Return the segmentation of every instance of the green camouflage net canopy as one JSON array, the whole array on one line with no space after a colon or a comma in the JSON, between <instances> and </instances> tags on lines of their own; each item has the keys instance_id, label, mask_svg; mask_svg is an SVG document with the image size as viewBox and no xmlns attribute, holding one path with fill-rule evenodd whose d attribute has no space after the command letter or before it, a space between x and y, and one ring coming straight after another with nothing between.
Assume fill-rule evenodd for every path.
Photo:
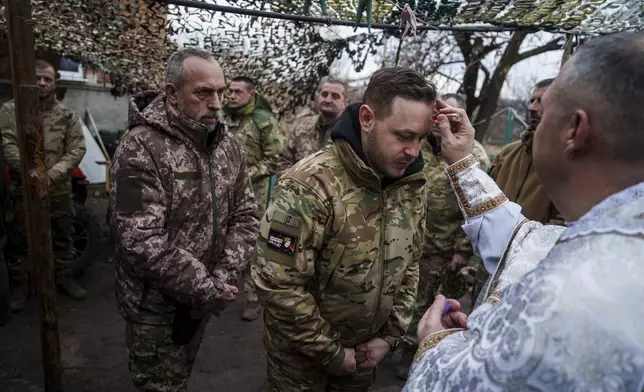
<instances>
[{"instance_id":1,"label":"green camouflage net canopy","mask_svg":"<svg viewBox=\"0 0 644 392\"><path fill-rule=\"evenodd\" d=\"M369 56L377 53L385 38L402 36L399 25L403 8L408 4L417 16L419 29L510 30L546 31L588 35L641 29L644 18L644 0L418 0L410 2L391 0L206 0L183 0L181 5L172 5L173 1L151 0L31 0L37 49L52 52L101 69L112 75L115 95L161 85L165 62L176 46L175 38L183 45L205 47L216 55L229 77L245 74L256 79L262 93L266 94L279 112L284 113L305 103L313 94L320 79L328 74L334 59L347 54L356 70L360 72ZM361 33L348 38L323 36L324 25L263 17L237 16L199 9L204 4L213 4L285 14L304 15L343 20L350 24L356 20L386 29L375 34ZM0 39L6 36L5 18L0 18Z\"/></svg>"},{"instance_id":2,"label":"green camouflage net canopy","mask_svg":"<svg viewBox=\"0 0 644 392\"><path fill-rule=\"evenodd\" d=\"M285 112L302 104L311 97L320 78L327 75L333 61L344 53L349 55L357 72L364 66L367 56L375 53L385 37L402 35L399 28L403 8L408 4L415 13L420 29L463 29L471 31L493 29L497 31L511 30L545 31L587 35L603 34L612 32L641 29L644 19L644 0L432 0L428 1L356 0L229 0L225 2L213 0L188 0L179 5L169 5L169 32L176 35L186 35L191 38L184 44L205 47L215 53L229 76L247 75L256 79L261 91L267 95L278 111ZM383 24L388 24L389 28L376 34L359 34L349 38L321 38L322 25L252 16L233 16L197 8L205 3L286 14L324 17L330 20L360 21L381 29ZM160 2L173 4L173 0Z\"/></svg>"},{"instance_id":3,"label":"green camouflage net canopy","mask_svg":"<svg viewBox=\"0 0 644 392\"><path fill-rule=\"evenodd\" d=\"M510 29L522 28L590 35L612 33L610 32L641 30L644 23L644 3L640 0L413 0L409 1L377 0L325 0L321 1L303 0L229 0L230 5L260 9L269 9L276 12L310 15L322 15L325 9L326 14L334 18L354 21L359 16L362 21L369 22L368 8L371 8L371 18L373 23L383 23L398 24L403 7L408 4L415 12L420 25L440 27L471 27L498 26Z\"/></svg>"}]
</instances>

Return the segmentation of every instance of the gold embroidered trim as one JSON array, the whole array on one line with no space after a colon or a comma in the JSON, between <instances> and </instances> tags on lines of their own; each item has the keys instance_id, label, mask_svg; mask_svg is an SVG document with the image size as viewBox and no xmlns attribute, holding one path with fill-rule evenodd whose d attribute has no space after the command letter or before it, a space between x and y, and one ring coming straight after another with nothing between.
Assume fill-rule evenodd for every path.
<instances>
[{"instance_id":1,"label":"gold embroidered trim","mask_svg":"<svg viewBox=\"0 0 644 392\"><path fill-rule=\"evenodd\" d=\"M446 169L448 176L455 180L458 177L458 173L472 166L479 161L471 154L466 157L455 163L447 167Z\"/></svg>"},{"instance_id":2,"label":"gold embroidered trim","mask_svg":"<svg viewBox=\"0 0 644 392\"><path fill-rule=\"evenodd\" d=\"M435 333L430 335L423 340L418 349L416 353L414 358L414 362L427 351L435 347L446 337L454 333L461 331L463 329L449 329L451 330L446 330Z\"/></svg>"},{"instance_id":3,"label":"gold embroidered trim","mask_svg":"<svg viewBox=\"0 0 644 392\"><path fill-rule=\"evenodd\" d=\"M498 290L494 292L484 301L494 306L500 302L502 298L502 291Z\"/></svg>"},{"instance_id":4,"label":"gold embroidered trim","mask_svg":"<svg viewBox=\"0 0 644 392\"><path fill-rule=\"evenodd\" d=\"M470 218L482 215L496 208L508 200L506 196L502 193L489 200L474 206L471 206L464 191L461 186L459 179L459 173L468 168L469 168L478 163L478 160L472 155L469 156L448 167L446 171L451 183L458 198L465 211L466 218Z\"/></svg>"}]
</instances>

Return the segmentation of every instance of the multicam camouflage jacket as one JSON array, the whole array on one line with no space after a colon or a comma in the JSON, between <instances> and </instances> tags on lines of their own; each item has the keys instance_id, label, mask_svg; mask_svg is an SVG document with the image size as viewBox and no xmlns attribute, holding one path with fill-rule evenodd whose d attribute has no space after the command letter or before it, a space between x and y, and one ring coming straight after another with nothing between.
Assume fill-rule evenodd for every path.
<instances>
[{"instance_id":1,"label":"multicam camouflage jacket","mask_svg":"<svg viewBox=\"0 0 644 392\"><path fill-rule=\"evenodd\" d=\"M86 151L85 142L80 121L78 115L53 97L43 104L42 110L45 151L45 163L49 177L52 181L52 185L49 191L49 196L54 196L70 194L72 189L71 178L71 171L79 165ZM15 107L13 101L9 101L0 108L0 124L11 124L1 129L5 161L11 173L11 182L20 183L20 154L17 139L15 117Z\"/></svg>"},{"instance_id":2,"label":"multicam camouflage jacket","mask_svg":"<svg viewBox=\"0 0 644 392\"><path fill-rule=\"evenodd\" d=\"M459 208L457 199L452 189L445 169L448 165L440 155L433 155L431 144L427 140L422 146L422 154L425 162L424 171L427 181L425 188L427 204L426 227L426 238L424 244L424 255L439 255L451 258L454 253L472 254L471 243L461 228L463 217ZM479 160L482 170L486 171L490 164L489 158L483 147L479 142L475 141L472 154Z\"/></svg>"},{"instance_id":3,"label":"multicam camouflage jacket","mask_svg":"<svg viewBox=\"0 0 644 392\"><path fill-rule=\"evenodd\" d=\"M280 157L278 164L278 170L279 176L283 174L300 160L321 150L332 143L330 135L331 128L333 124L327 126L323 125L318 115L299 118L298 122L293 125L291 134L288 139L286 147Z\"/></svg>"},{"instance_id":4,"label":"multicam camouflage jacket","mask_svg":"<svg viewBox=\"0 0 644 392\"><path fill-rule=\"evenodd\" d=\"M170 324L177 305L182 304L198 310L211 310L221 305L220 296L224 283L235 284L249 262L257 239L258 221L256 204L247 173L243 150L233 136L222 125L209 135L205 127L178 114L174 108L166 104L164 95L146 91L131 98L129 120L130 129L120 142L112 160L110 193L111 223L116 246L117 280L116 290L120 313L128 320L153 324Z\"/></svg>"},{"instance_id":5,"label":"multicam camouflage jacket","mask_svg":"<svg viewBox=\"0 0 644 392\"><path fill-rule=\"evenodd\" d=\"M382 183L374 171L363 162L359 135L358 106L347 109L333 129L334 145L301 161L279 179L265 216L261 221L257 260L251 271L260 300L265 307L265 343L270 353L297 353L328 367L336 366L343 361L343 347L350 347L378 336L397 339L404 335L410 322L418 284L418 262L422 251L424 213L423 189L424 181L422 156L408 170L405 177L390 183Z\"/></svg>"},{"instance_id":6,"label":"multicam camouflage jacket","mask_svg":"<svg viewBox=\"0 0 644 392\"><path fill-rule=\"evenodd\" d=\"M247 160L248 169L256 199L260 205L265 206L268 198L270 177L277 173L277 163L284 146L284 137L273 114L264 108L256 107L254 103L250 103L237 112L226 109L227 117L226 121L230 131L237 139L245 151Z\"/></svg>"}]
</instances>

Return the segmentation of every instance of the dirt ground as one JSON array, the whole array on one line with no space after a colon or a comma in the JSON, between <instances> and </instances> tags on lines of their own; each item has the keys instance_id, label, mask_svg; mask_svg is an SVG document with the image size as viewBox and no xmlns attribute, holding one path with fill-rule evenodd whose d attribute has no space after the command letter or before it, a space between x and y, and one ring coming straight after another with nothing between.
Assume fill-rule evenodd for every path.
<instances>
[{"instance_id":1,"label":"dirt ground","mask_svg":"<svg viewBox=\"0 0 644 392\"><path fill-rule=\"evenodd\" d=\"M88 291L88 298L81 302L75 302L59 295L57 299L60 339L66 392L135 392L129 377L124 336L125 325L116 308L114 293L114 267L111 261L112 250L106 240L89 250L95 254L94 262L79 281ZM250 323L240 322L241 303L239 299L219 318L212 318L199 353L189 384L189 391L225 391L248 392L263 390L265 377L265 352L261 342L262 324L260 320ZM44 392L40 349L38 307L36 299L32 297L25 311L13 317L4 327L0 327L0 390L4 392ZM395 358L389 356L380 367L374 392L399 392L404 384L394 377ZM99 216L104 216L106 201L102 199L91 199L87 205Z\"/></svg>"}]
</instances>

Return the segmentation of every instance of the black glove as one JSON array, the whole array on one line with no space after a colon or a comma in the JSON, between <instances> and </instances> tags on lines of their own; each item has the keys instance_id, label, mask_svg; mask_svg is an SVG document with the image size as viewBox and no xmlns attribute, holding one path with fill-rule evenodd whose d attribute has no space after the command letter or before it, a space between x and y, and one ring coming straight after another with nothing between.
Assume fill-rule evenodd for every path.
<instances>
[{"instance_id":1,"label":"black glove","mask_svg":"<svg viewBox=\"0 0 644 392\"><path fill-rule=\"evenodd\" d=\"M196 333L203 319L204 318L195 319L191 317L191 308L184 305L178 305L176 309L172 329L172 339L175 344L180 345L185 345L189 343Z\"/></svg>"}]
</instances>

